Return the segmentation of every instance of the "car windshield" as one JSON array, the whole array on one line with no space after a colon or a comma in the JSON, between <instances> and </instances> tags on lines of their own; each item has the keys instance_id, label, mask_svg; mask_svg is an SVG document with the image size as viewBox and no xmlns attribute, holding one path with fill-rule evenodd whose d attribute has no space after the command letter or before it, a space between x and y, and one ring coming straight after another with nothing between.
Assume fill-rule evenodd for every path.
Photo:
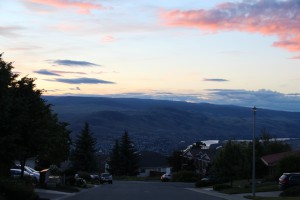
<instances>
[{"instance_id":1,"label":"car windshield","mask_svg":"<svg viewBox=\"0 0 300 200\"><path fill-rule=\"evenodd\" d=\"M109 174L102 174L102 177L109 177L111 175Z\"/></svg>"}]
</instances>

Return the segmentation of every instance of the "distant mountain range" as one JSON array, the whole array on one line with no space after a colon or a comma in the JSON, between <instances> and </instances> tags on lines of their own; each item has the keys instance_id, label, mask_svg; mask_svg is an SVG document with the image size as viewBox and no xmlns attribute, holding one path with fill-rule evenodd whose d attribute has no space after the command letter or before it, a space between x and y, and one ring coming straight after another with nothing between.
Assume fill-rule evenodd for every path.
<instances>
[{"instance_id":1,"label":"distant mountain range","mask_svg":"<svg viewBox=\"0 0 300 200\"><path fill-rule=\"evenodd\" d=\"M165 153L169 153L175 149L201 140L216 139L222 140L233 139L251 139L253 132L253 113L252 108L233 106L216 105L204 103L191 103L174 101L141 99L119 98L89 97L53 96L45 96L46 101L53 105L53 111L58 114L60 121L69 122L73 138L82 129L85 122L90 124L91 129L98 141L99 149L105 152L110 150L116 139L119 139L126 129L138 149L143 150L150 150ZM266 129L270 133L276 137L282 138L293 137L299 137L300 131L300 112L291 112L267 110L258 108L256 115L256 135L259 136L262 129Z\"/></svg>"}]
</instances>

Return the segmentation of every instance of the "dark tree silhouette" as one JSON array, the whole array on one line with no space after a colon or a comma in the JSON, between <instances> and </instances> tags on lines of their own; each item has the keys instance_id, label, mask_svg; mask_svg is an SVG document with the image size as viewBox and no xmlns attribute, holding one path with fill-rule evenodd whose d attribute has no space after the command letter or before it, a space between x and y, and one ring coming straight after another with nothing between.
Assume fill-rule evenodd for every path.
<instances>
[{"instance_id":1,"label":"dark tree silhouette","mask_svg":"<svg viewBox=\"0 0 300 200\"><path fill-rule=\"evenodd\" d=\"M75 146L71 157L73 166L75 170L80 171L91 172L97 170L96 154L96 146L97 142L89 128L89 124L86 122L84 125L83 129L81 130L80 134L78 134L75 142Z\"/></svg>"},{"instance_id":2,"label":"dark tree silhouette","mask_svg":"<svg viewBox=\"0 0 300 200\"><path fill-rule=\"evenodd\" d=\"M138 156L137 151L134 146L134 144L130 139L127 131L125 131L120 141L121 141L120 144L117 140L115 146L113 147L111 156L109 164L110 166L111 173L114 173L114 175L122 175L133 176L138 174L138 167L139 169L138 162Z\"/></svg>"},{"instance_id":3,"label":"dark tree silhouette","mask_svg":"<svg viewBox=\"0 0 300 200\"><path fill-rule=\"evenodd\" d=\"M59 122L54 114L52 114L51 106L41 97L43 90L36 89L35 79L26 77L17 80L18 76L12 72L13 67L11 63L7 63L3 61L0 54L0 131L1 135L0 142L0 155L2 159L0 166L0 172L2 176L9 175L9 168L13 163L14 160L19 160L21 165L22 172L20 177L23 177L25 162L30 157L36 157L44 152L52 153L55 151L60 151L60 155L65 155L58 158L56 162L62 161L67 158L70 143L69 134L70 132L66 130L66 126ZM53 148L53 146L58 139L61 143L65 144L64 148ZM49 162L53 162L52 161L49 157Z\"/></svg>"}]
</instances>

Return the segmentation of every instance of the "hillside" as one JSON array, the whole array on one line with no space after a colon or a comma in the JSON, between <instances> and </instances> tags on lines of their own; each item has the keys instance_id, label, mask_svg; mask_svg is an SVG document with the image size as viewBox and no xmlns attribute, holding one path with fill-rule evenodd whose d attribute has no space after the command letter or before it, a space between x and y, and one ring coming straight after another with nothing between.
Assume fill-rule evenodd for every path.
<instances>
[{"instance_id":1,"label":"hillside","mask_svg":"<svg viewBox=\"0 0 300 200\"><path fill-rule=\"evenodd\" d=\"M87 97L53 97L45 96L46 101L53 105L54 112L58 114L60 120L70 123L70 129L73 130L73 136L77 134L83 126L83 122L88 122L95 136L98 140L99 147L105 151L109 150L114 143L124 132L124 130L128 130L130 136L134 141L137 147L142 150L152 150L166 153L173 150L181 145L188 144L201 140L214 139L251 139L253 130L253 116L252 109L243 107L215 105L203 103L194 104L192 103L158 100L119 98ZM299 137L300 129L300 112L288 112L267 110L258 108L257 113L257 136L263 128L277 137Z\"/></svg>"}]
</instances>

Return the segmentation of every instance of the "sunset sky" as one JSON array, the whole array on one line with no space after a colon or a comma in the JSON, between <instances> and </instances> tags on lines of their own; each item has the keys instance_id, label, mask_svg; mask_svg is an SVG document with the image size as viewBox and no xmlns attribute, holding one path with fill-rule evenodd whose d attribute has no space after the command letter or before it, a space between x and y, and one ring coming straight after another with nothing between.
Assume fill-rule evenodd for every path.
<instances>
[{"instance_id":1,"label":"sunset sky","mask_svg":"<svg viewBox=\"0 0 300 200\"><path fill-rule=\"evenodd\" d=\"M36 77L37 88L46 90L45 95L70 95L99 96L149 98L226 104L300 112L300 0L164 0L27 0L1 0L0 13L0 48L5 62L13 62L14 70L22 76Z\"/></svg>"}]
</instances>

